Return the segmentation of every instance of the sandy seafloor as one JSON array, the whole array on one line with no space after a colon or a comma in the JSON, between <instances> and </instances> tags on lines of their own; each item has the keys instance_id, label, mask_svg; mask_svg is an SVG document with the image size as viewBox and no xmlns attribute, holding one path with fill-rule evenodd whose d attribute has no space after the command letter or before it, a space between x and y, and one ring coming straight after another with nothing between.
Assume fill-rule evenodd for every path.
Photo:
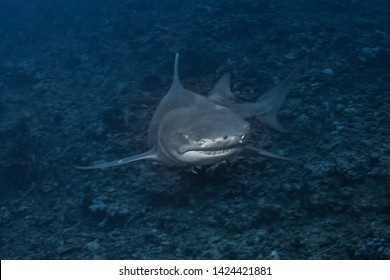
<instances>
[{"instance_id":1,"label":"sandy seafloor","mask_svg":"<svg viewBox=\"0 0 390 280\"><path fill-rule=\"evenodd\" d=\"M135 1L43 1L1 1L0 19L0 259L390 259L390 187L389 183L390 129L390 1L319 1L248 1L194 1ZM310 52L307 67L285 102L279 115L287 134L271 131L255 120L251 120L251 145L296 159L298 164L280 161L240 158L196 175L188 169L169 167L146 161L103 170L79 171L74 166L98 160L111 160L146 151L147 128L154 109L170 86L174 55L179 50L181 55L180 68L182 83L189 89L204 94L208 92L217 78L226 71L233 72L232 87L238 101L251 101L281 80Z\"/></svg>"}]
</instances>

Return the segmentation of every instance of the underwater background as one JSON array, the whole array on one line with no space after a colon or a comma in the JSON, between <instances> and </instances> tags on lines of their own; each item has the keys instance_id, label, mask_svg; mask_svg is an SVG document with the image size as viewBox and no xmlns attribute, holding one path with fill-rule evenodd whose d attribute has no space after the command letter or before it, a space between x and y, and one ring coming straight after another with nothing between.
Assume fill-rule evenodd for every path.
<instances>
[{"instance_id":1,"label":"underwater background","mask_svg":"<svg viewBox=\"0 0 390 280\"><path fill-rule=\"evenodd\" d=\"M0 259L390 259L390 0L359 1L351 0L184 0L0 0ZM174 54L180 52L180 70L182 83L189 89L204 95L225 71L233 72L232 90L239 101L253 101L283 78L309 53L306 69L283 105L279 116L288 133L279 133L268 129L255 120L251 120L251 145L296 159L298 164L272 160L238 158L197 175L187 168L169 167L146 161L101 170L79 171L74 166L101 159L111 160L146 151L147 130L152 114L171 84Z\"/></svg>"}]
</instances>

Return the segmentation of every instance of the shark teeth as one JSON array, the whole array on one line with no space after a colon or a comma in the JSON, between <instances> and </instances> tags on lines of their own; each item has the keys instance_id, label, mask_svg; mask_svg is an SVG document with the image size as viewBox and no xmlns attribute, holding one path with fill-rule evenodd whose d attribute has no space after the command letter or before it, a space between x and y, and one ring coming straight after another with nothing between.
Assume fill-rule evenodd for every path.
<instances>
[{"instance_id":1,"label":"shark teeth","mask_svg":"<svg viewBox=\"0 0 390 280\"><path fill-rule=\"evenodd\" d=\"M208 155L217 155L227 153L231 151L233 149L224 149L222 150L201 150L197 151L197 152Z\"/></svg>"}]
</instances>

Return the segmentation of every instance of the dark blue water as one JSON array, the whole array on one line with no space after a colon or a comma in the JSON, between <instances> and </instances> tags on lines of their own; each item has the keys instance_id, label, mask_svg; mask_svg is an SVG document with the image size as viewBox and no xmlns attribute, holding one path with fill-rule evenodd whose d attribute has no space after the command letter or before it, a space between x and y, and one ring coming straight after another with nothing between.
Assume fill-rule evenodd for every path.
<instances>
[{"instance_id":1,"label":"dark blue water","mask_svg":"<svg viewBox=\"0 0 390 280\"><path fill-rule=\"evenodd\" d=\"M390 127L390 48L389 1L327 1L203 0L125 1L1 0L0 8L0 259L355 259L390 259L390 189L389 185ZM212 168L193 171L145 161L102 170L80 171L75 166L102 159L113 160L147 150L147 129L154 110L171 85L174 54L180 52L180 72L184 87L202 94L208 93L217 78L227 71L232 72L232 90L238 102L251 102L280 81L308 54L306 68L280 110L279 119L288 130L287 134L274 132L252 119L250 144L295 159L298 163L248 158L239 158Z\"/></svg>"}]
</instances>

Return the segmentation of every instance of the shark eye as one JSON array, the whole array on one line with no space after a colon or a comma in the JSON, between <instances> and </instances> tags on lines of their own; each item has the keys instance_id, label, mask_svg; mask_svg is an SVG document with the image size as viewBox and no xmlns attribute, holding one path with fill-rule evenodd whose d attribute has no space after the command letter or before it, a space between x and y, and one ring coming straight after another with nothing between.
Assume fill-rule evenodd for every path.
<instances>
[{"instance_id":1,"label":"shark eye","mask_svg":"<svg viewBox=\"0 0 390 280\"><path fill-rule=\"evenodd\" d=\"M245 139L246 135L244 134L240 136L240 139L243 140Z\"/></svg>"},{"instance_id":2,"label":"shark eye","mask_svg":"<svg viewBox=\"0 0 390 280\"><path fill-rule=\"evenodd\" d=\"M189 135L185 134L182 134L182 136L184 140L188 140L189 139Z\"/></svg>"},{"instance_id":3,"label":"shark eye","mask_svg":"<svg viewBox=\"0 0 390 280\"><path fill-rule=\"evenodd\" d=\"M205 140L201 139L203 140L199 140L199 144L201 144L201 145L205 143Z\"/></svg>"}]
</instances>

